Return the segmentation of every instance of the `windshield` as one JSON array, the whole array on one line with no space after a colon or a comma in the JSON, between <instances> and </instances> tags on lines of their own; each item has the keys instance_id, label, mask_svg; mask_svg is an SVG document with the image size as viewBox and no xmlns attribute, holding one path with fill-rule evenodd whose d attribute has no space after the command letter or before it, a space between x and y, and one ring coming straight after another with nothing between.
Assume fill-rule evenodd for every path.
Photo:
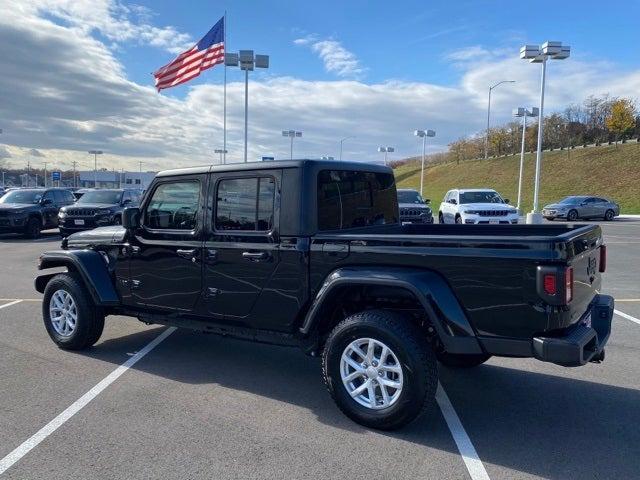
<instances>
[{"instance_id":1,"label":"windshield","mask_svg":"<svg viewBox=\"0 0 640 480\"><path fill-rule=\"evenodd\" d=\"M460 204L481 203L505 203L501 197L497 192L493 191L472 191L468 192L460 192Z\"/></svg>"},{"instance_id":2,"label":"windshield","mask_svg":"<svg viewBox=\"0 0 640 480\"><path fill-rule=\"evenodd\" d=\"M0 199L0 203L11 204L38 204L42 196L44 191L32 190L15 190L7 193Z\"/></svg>"},{"instance_id":3,"label":"windshield","mask_svg":"<svg viewBox=\"0 0 640 480\"><path fill-rule=\"evenodd\" d=\"M418 192L414 191L398 191L398 199L399 203L425 204L424 201Z\"/></svg>"},{"instance_id":4,"label":"windshield","mask_svg":"<svg viewBox=\"0 0 640 480\"><path fill-rule=\"evenodd\" d=\"M123 192L117 191L91 191L87 192L78 199L76 203L79 204L87 203L108 204L115 204L119 203Z\"/></svg>"},{"instance_id":5,"label":"windshield","mask_svg":"<svg viewBox=\"0 0 640 480\"><path fill-rule=\"evenodd\" d=\"M558 202L560 204L573 204L578 203L581 199L581 197L567 197Z\"/></svg>"}]
</instances>

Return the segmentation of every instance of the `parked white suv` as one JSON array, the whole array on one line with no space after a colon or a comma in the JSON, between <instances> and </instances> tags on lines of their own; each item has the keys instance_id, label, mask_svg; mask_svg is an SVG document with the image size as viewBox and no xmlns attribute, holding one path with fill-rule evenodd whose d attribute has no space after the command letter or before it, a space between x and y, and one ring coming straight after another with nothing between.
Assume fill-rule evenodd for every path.
<instances>
[{"instance_id":1,"label":"parked white suv","mask_svg":"<svg viewBox=\"0 0 640 480\"><path fill-rule=\"evenodd\" d=\"M495 190L487 189L456 189L448 191L439 207L439 223L480 224L517 224L519 216L516 208L508 204L508 200L503 199Z\"/></svg>"}]
</instances>

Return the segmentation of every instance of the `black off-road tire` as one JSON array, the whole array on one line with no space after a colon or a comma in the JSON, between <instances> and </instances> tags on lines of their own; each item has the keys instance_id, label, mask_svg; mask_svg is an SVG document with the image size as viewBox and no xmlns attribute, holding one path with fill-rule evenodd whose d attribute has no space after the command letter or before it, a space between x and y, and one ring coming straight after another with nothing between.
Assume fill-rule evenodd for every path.
<instances>
[{"instance_id":1,"label":"black off-road tire","mask_svg":"<svg viewBox=\"0 0 640 480\"><path fill-rule=\"evenodd\" d=\"M103 332L105 315L102 310L94 304L88 291L76 274L68 272L56 275L50 280L45 288L42 309L44 324L48 334L59 348L67 350L81 350L92 346L98 341ZM68 336L59 335L53 326L50 316L50 303L52 295L59 290L63 290L70 294L76 304L77 318L75 330Z\"/></svg>"},{"instance_id":2,"label":"black off-road tire","mask_svg":"<svg viewBox=\"0 0 640 480\"><path fill-rule=\"evenodd\" d=\"M113 221L113 225L122 225L122 217L119 215L115 215Z\"/></svg>"},{"instance_id":3,"label":"black off-road tire","mask_svg":"<svg viewBox=\"0 0 640 480\"><path fill-rule=\"evenodd\" d=\"M567 221L576 221L578 218L578 213L576 210L572 209L567 214Z\"/></svg>"},{"instance_id":4,"label":"black off-road tire","mask_svg":"<svg viewBox=\"0 0 640 480\"><path fill-rule=\"evenodd\" d=\"M613 210L610 209L605 212L604 219L606 221L612 221L614 218L615 214Z\"/></svg>"},{"instance_id":5,"label":"black off-road tire","mask_svg":"<svg viewBox=\"0 0 640 480\"><path fill-rule=\"evenodd\" d=\"M410 319L398 313L381 310L369 310L349 316L333 329L325 345L322 357L322 369L324 382L331 396L341 411L354 421L367 427L383 430L394 430L406 425L420 416L428 413L434 406L438 380L437 360L434 352L421 331ZM402 369L403 387L397 401L387 408L376 410L361 405L352 398L343 384L340 372L340 363L343 352L350 343L360 338L372 338L382 342L390 348L397 357Z\"/></svg>"},{"instance_id":6,"label":"black off-road tire","mask_svg":"<svg viewBox=\"0 0 640 480\"><path fill-rule=\"evenodd\" d=\"M463 222L461 216L457 215L455 218L455 223L458 224L463 224Z\"/></svg>"},{"instance_id":7,"label":"black off-road tire","mask_svg":"<svg viewBox=\"0 0 640 480\"><path fill-rule=\"evenodd\" d=\"M25 228L24 234L25 238L36 239L40 237L41 233L41 224L40 220L36 217L30 217L27 221Z\"/></svg>"},{"instance_id":8,"label":"black off-road tire","mask_svg":"<svg viewBox=\"0 0 640 480\"><path fill-rule=\"evenodd\" d=\"M439 352L436 354L439 362L448 367L459 368L472 368L480 365L487 361L491 356L487 354L453 354L445 352Z\"/></svg>"},{"instance_id":9,"label":"black off-road tire","mask_svg":"<svg viewBox=\"0 0 640 480\"><path fill-rule=\"evenodd\" d=\"M443 214L440 212L438 216L438 222L439 224L443 224L445 223Z\"/></svg>"}]
</instances>

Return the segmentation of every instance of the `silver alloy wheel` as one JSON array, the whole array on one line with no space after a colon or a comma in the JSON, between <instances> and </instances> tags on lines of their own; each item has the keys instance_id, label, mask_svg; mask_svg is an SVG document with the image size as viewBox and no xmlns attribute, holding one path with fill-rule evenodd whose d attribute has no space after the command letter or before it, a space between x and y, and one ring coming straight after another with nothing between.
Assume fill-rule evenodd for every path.
<instances>
[{"instance_id":1,"label":"silver alloy wheel","mask_svg":"<svg viewBox=\"0 0 640 480\"><path fill-rule=\"evenodd\" d=\"M400 397L403 385L403 377L402 368L396 355L388 346L378 340L370 338L360 338L350 343L345 349L341 357L340 368L341 379L347 391L354 400L364 407L377 410L392 406Z\"/></svg>"},{"instance_id":2,"label":"silver alloy wheel","mask_svg":"<svg viewBox=\"0 0 640 480\"><path fill-rule=\"evenodd\" d=\"M76 328L78 313L76 304L70 293L61 289L54 292L49 303L49 309L51 322L56 333L64 337L72 335Z\"/></svg>"}]
</instances>

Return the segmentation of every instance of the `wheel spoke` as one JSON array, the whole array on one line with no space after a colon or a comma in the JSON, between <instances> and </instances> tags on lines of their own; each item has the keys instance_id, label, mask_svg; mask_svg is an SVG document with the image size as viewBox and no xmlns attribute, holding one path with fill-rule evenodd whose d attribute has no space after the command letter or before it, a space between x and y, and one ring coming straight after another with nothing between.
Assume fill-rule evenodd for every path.
<instances>
[{"instance_id":1,"label":"wheel spoke","mask_svg":"<svg viewBox=\"0 0 640 480\"><path fill-rule=\"evenodd\" d=\"M345 382L350 382L354 380L359 377L364 376L364 372L361 370L357 370L344 377L343 380Z\"/></svg>"},{"instance_id":2,"label":"wheel spoke","mask_svg":"<svg viewBox=\"0 0 640 480\"><path fill-rule=\"evenodd\" d=\"M362 366L346 354L343 354L342 360L354 369L359 372L363 372L363 370Z\"/></svg>"},{"instance_id":3,"label":"wheel spoke","mask_svg":"<svg viewBox=\"0 0 640 480\"><path fill-rule=\"evenodd\" d=\"M395 381L382 377L379 380L381 384L392 388L397 389L401 388L402 384L399 382Z\"/></svg>"},{"instance_id":4,"label":"wheel spoke","mask_svg":"<svg viewBox=\"0 0 640 480\"><path fill-rule=\"evenodd\" d=\"M375 407L377 402L376 401L375 390L375 386L374 386L372 381L368 381L367 389L368 391L369 402L371 406L371 407Z\"/></svg>"},{"instance_id":5,"label":"wheel spoke","mask_svg":"<svg viewBox=\"0 0 640 480\"><path fill-rule=\"evenodd\" d=\"M367 356L365 352L357 345L352 345L352 349L362 360L366 360L367 358Z\"/></svg>"},{"instance_id":6,"label":"wheel spoke","mask_svg":"<svg viewBox=\"0 0 640 480\"><path fill-rule=\"evenodd\" d=\"M386 406L389 404L390 400L386 385L382 383L380 383L380 390L382 395L383 405Z\"/></svg>"},{"instance_id":7,"label":"wheel spoke","mask_svg":"<svg viewBox=\"0 0 640 480\"><path fill-rule=\"evenodd\" d=\"M350 393L351 397L356 397L358 396L366 390L371 382L370 380L367 380L364 382L358 387L351 392Z\"/></svg>"},{"instance_id":8,"label":"wheel spoke","mask_svg":"<svg viewBox=\"0 0 640 480\"><path fill-rule=\"evenodd\" d=\"M367 349L367 353L366 358L370 364L372 360L373 362L374 356L375 344L375 340L371 339L370 338L368 344Z\"/></svg>"}]
</instances>

